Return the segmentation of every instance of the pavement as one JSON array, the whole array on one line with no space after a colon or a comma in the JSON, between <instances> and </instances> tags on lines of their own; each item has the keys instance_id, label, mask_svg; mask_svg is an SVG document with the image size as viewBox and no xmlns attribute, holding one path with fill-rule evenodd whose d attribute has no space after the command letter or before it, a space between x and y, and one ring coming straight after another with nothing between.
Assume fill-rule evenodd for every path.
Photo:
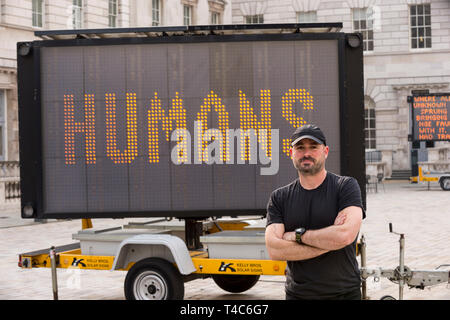
<instances>
[{"instance_id":1,"label":"pavement","mask_svg":"<svg viewBox=\"0 0 450 320\"><path fill-rule=\"evenodd\" d=\"M392 223L394 231L405 234L406 244L405 265L414 270L432 270L441 265L450 265L450 192L442 191L437 184L431 184L429 191L426 184L410 184L406 181L385 181L378 189L377 193L369 192L367 196L367 217L363 222L360 234L364 234L367 245L367 267L396 268L399 264L399 235L389 233L388 223ZM22 219L18 210L10 210L6 212L0 212L0 300L53 300L50 268L21 269L17 266L18 254L66 244L73 243L72 235L81 229L81 220L49 220L45 223ZM59 300L124 300L123 284L127 272L68 269L58 269ZM261 276L260 280L254 287L243 293L231 294L219 288L210 278L194 280L185 284L185 299L194 300L281 300L285 299L284 288L285 276ZM441 284L421 290L404 288L404 298L414 300L450 300L450 284ZM368 294L370 299L377 300L386 294L398 298L398 285L384 278L375 281L369 277ZM129 218L125 219L93 219L94 227L98 228L124 225L130 222L140 222L149 220L141 218ZM440 270L450 270L449 266L443 266Z\"/></svg>"}]
</instances>

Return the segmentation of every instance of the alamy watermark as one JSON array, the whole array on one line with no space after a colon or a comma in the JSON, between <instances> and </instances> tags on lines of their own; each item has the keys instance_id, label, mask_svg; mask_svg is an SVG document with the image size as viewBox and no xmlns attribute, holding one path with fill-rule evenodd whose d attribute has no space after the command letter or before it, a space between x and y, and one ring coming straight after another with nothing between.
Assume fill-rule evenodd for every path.
<instances>
[{"instance_id":1,"label":"alamy watermark","mask_svg":"<svg viewBox=\"0 0 450 320\"><path fill-rule=\"evenodd\" d=\"M177 142L171 152L171 162L177 165L204 164L212 165L211 164L258 164L265 165L260 168L260 175L274 175L278 173L279 167L279 129L271 129L269 134L268 129L227 129L223 131L215 128L202 131L202 121L194 121L194 138L187 129L177 129L172 132L170 141ZM193 158L192 155L192 141L193 143Z\"/></svg>"}]
</instances>

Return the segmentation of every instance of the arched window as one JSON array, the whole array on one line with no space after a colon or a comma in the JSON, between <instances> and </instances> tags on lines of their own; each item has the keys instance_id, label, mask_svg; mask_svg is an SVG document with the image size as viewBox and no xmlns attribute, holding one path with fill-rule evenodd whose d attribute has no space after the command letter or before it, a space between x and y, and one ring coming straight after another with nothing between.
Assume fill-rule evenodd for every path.
<instances>
[{"instance_id":1,"label":"arched window","mask_svg":"<svg viewBox=\"0 0 450 320\"><path fill-rule=\"evenodd\" d=\"M365 97L364 101L365 117L365 148L368 149L376 149L376 129L375 108L375 104L371 98Z\"/></svg>"}]
</instances>

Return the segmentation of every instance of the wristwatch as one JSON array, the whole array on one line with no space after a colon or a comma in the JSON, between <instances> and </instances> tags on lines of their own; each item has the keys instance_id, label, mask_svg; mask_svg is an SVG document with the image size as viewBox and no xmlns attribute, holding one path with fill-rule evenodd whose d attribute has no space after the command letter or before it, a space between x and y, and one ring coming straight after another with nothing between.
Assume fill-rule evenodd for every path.
<instances>
[{"instance_id":1,"label":"wristwatch","mask_svg":"<svg viewBox=\"0 0 450 320\"><path fill-rule=\"evenodd\" d=\"M299 244L303 244L302 239L301 241L301 237L307 230L304 228L303 227L295 229L296 242Z\"/></svg>"}]
</instances>

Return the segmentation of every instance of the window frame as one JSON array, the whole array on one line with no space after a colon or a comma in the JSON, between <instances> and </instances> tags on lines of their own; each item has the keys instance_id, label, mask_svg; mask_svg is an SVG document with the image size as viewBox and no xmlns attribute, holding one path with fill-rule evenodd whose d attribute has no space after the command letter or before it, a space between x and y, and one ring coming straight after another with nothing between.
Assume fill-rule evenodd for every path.
<instances>
[{"instance_id":1,"label":"window frame","mask_svg":"<svg viewBox=\"0 0 450 320\"><path fill-rule=\"evenodd\" d=\"M300 11L296 12L296 19L297 23L313 23L317 22L317 11L313 10L315 11ZM300 17L302 16L306 18L305 21L301 21Z\"/></svg>"},{"instance_id":2,"label":"window frame","mask_svg":"<svg viewBox=\"0 0 450 320\"><path fill-rule=\"evenodd\" d=\"M32 27L35 28L42 28L44 27L45 7L45 0L32 0ZM35 25L35 17L39 17L40 14L41 25ZM39 7L38 4L40 4L40 12L35 10L37 6L38 7Z\"/></svg>"},{"instance_id":3,"label":"window frame","mask_svg":"<svg viewBox=\"0 0 450 320\"><path fill-rule=\"evenodd\" d=\"M364 105L364 136L365 150L367 151L376 150L376 113L375 106L368 102L367 101ZM373 121L374 127L371 126L371 121Z\"/></svg>"},{"instance_id":4,"label":"window frame","mask_svg":"<svg viewBox=\"0 0 450 320\"><path fill-rule=\"evenodd\" d=\"M3 117L0 116L0 131L1 138L0 155L0 161L6 161L7 157L7 89L1 88L0 89L0 108L4 108L2 109L4 110L0 111L0 115L3 113Z\"/></svg>"},{"instance_id":5,"label":"window frame","mask_svg":"<svg viewBox=\"0 0 450 320\"><path fill-rule=\"evenodd\" d=\"M108 25L110 28L114 28L118 27L118 23L117 25L118 20L119 2L119 0L108 0ZM110 10L113 8L114 8L114 10Z\"/></svg>"},{"instance_id":6,"label":"window frame","mask_svg":"<svg viewBox=\"0 0 450 320\"><path fill-rule=\"evenodd\" d=\"M217 25L221 24L221 13L216 11L210 11L210 24L213 25ZM216 22L215 19L212 17L216 17Z\"/></svg>"},{"instance_id":7,"label":"window frame","mask_svg":"<svg viewBox=\"0 0 450 320\"><path fill-rule=\"evenodd\" d=\"M374 37L374 28L373 9L370 7L363 8L352 8L352 28L354 32L360 32L363 36L363 53L369 53L374 52L375 48ZM365 26L364 29L361 25L361 22L365 22ZM355 22L359 23L358 24L358 28L355 27ZM373 45L370 50L370 44ZM355 14L358 13L358 16ZM371 33L371 38L370 36Z\"/></svg>"},{"instance_id":8,"label":"window frame","mask_svg":"<svg viewBox=\"0 0 450 320\"><path fill-rule=\"evenodd\" d=\"M162 1L160 0L152 0L152 9L151 7L152 13L152 26L158 26L162 25L162 14L161 16L162 8ZM184 10L183 12L183 23L184 21ZM157 8L155 8L155 4L157 4ZM157 17L157 19L154 18Z\"/></svg>"},{"instance_id":9,"label":"window frame","mask_svg":"<svg viewBox=\"0 0 450 320\"><path fill-rule=\"evenodd\" d=\"M264 14L259 14L255 15L250 15L244 16L244 23L247 24L263 24L264 22Z\"/></svg>"},{"instance_id":10,"label":"window frame","mask_svg":"<svg viewBox=\"0 0 450 320\"><path fill-rule=\"evenodd\" d=\"M183 4L183 25L188 26L193 24L193 5ZM189 9L189 13L190 14L186 15L186 10ZM187 21L188 20L190 21ZM187 22L189 23L186 23Z\"/></svg>"},{"instance_id":11,"label":"window frame","mask_svg":"<svg viewBox=\"0 0 450 320\"><path fill-rule=\"evenodd\" d=\"M421 51L428 51L432 50L432 27L431 18L432 20L431 11L431 3L425 3L423 4L412 4L408 6L408 12L409 34L409 50L414 52ZM421 36L419 36L420 32L419 30L421 27L423 30L423 39L424 47L420 48L419 45L419 40ZM418 10L419 6L423 8L423 13L419 16ZM423 20L423 24L419 26L418 21L420 16ZM417 47L413 49L413 41L417 39ZM412 21L413 17L416 18L416 23L413 27ZM426 24L426 17L429 17L429 24ZM413 29L416 29L416 36L413 36ZM413 16L412 11L413 6L416 12ZM429 47L427 47L427 39L429 39ZM429 28L429 35L427 35L427 28ZM426 13L426 7L428 7L428 13Z\"/></svg>"},{"instance_id":12,"label":"window frame","mask_svg":"<svg viewBox=\"0 0 450 320\"><path fill-rule=\"evenodd\" d=\"M82 0L72 0L72 28L75 29L80 29L84 27L84 21L83 17L84 13L84 1ZM79 22L78 24L76 20L77 16L79 18Z\"/></svg>"}]
</instances>

